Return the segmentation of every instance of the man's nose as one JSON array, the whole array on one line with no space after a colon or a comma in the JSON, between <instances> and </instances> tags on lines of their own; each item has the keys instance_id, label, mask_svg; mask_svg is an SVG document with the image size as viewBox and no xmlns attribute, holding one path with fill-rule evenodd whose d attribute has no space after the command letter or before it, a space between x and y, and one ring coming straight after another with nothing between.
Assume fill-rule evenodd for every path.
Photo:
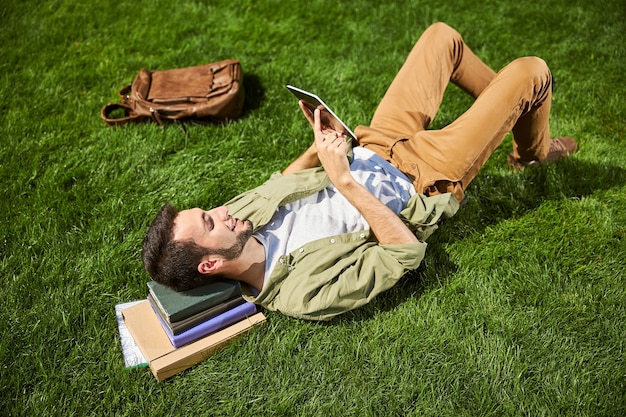
<instances>
[{"instance_id":1,"label":"man's nose","mask_svg":"<svg viewBox=\"0 0 626 417\"><path fill-rule=\"evenodd\" d=\"M216 208L216 213L218 217L222 220L224 220L228 218L228 208L225 206L221 206Z\"/></svg>"}]
</instances>

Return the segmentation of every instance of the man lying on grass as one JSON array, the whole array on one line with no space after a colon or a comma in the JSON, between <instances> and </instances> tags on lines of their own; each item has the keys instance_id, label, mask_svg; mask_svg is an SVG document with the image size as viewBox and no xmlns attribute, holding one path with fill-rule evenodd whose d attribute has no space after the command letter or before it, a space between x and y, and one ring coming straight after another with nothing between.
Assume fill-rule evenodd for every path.
<instances>
[{"instance_id":1,"label":"man lying on grass","mask_svg":"<svg viewBox=\"0 0 626 417\"><path fill-rule=\"evenodd\" d=\"M474 55L457 31L439 22L427 29L416 44L382 100L368 127L360 126L355 131L359 144L352 149L343 134L321 125L319 111L313 114L301 104L302 110L313 127L314 140L311 146L282 172L275 174L264 184L240 195L224 205L207 211L197 208L178 212L167 203L157 215L145 237L142 257L145 268L154 280L180 290L196 287L216 277L234 279L244 283L245 298L268 309L301 318L324 320L363 305L395 284L407 271L416 269L424 257L427 239L441 220L454 215L464 197L464 191L506 134L512 130L515 145L507 163L515 169L560 159L574 152L578 145L570 138L551 139L548 122L552 95L552 76L545 62L535 57L520 58L512 62L497 74ZM439 107L446 87L450 81L477 99L473 105L455 121L441 130L427 130Z\"/></svg>"}]
</instances>

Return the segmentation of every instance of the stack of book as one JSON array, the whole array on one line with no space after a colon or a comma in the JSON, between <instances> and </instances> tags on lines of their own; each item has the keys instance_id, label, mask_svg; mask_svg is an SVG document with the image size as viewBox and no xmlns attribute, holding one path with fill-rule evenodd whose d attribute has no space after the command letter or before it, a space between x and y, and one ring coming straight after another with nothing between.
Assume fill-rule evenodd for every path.
<instances>
[{"instance_id":1,"label":"stack of book","mask_svg":"<svg viewBox=\"0 0 626 417\"><path fill-rule=\"evenodd\" d=\"M190 343L240 321L256 313L256 306L252 303L245 301L242 297L240 284L235 281L226 280L222 281L216 281L201 287L186 291L178 292L154 281L148 281L148 300L170 341L173 346L177 348Z\"/></svg>"},{"instance_id":2,"label":"stack of book","mask_svg":"<svg viewBox=\"0 0 626 417\"><path fill-rule=\"evenodd\" d=\"M262 312L258 312L255 305L242 299L240 283L232 281L219 281L195 290L178 293L155 282L148 282L148 299L115 305L125 363L127 367L148 365L158 381L166 379L206 359L255 326L265 323L266 319Z\"/></svg>"}]
</instances>

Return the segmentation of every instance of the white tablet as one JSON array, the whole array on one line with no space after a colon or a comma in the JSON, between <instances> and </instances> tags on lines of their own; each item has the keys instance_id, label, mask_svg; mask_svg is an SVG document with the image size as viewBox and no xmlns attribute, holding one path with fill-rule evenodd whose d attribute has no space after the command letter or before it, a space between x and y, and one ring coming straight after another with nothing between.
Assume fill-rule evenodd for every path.
<instances>
[{"instance_id":1,"label":"white tablet","mask_svg":"<svg viewBox=\"0 0 626 417\"><path fill-rule=\"evenodd\" d=\"M356 136L346 124L341 121L329 107L316 95L306 91L290 85L286 85L286 88L294 94L299 99L303 101L306 106L312 113L316 108L320 110L322 125L326 126L338 132L343 132L349 138L356 141Z\"/></svg>"}]
</instances>

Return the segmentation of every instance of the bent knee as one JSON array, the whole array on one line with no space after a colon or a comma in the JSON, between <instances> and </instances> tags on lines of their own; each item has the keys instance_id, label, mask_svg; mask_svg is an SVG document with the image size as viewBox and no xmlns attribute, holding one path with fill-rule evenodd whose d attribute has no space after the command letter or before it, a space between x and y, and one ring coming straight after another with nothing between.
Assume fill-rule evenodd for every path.
<instances>
[{"instance_id":1,"label":"bent knee","mask_svg":"<svg viewBox=\"0 0 626 417\"><path fill-rule=\"evenodd\" d=\"M546 62L541 58L533 56L518 58L502 69L503 76L510 77L518 83L523 84L530 82L536 85L541 85L547 87L551 87L553 81L551 72Z\"/></svg>"},{"instance_id":2,"label":"bent knee","mask_svg":"<svg viewBox=\"0 0 626 417\"><path fill-rule=\"evenodd\" d=\"M535 103L542 102L549 97L553 87L553 78L546 62L542 59L537 57L532 56L519 58L513 61L506 67L502 71L502 77L508 78L509 82L520 87L528 87L533 92L535 98L531 100Z\"/></svg>"},{"instance_id":3,"label":"bent knee","mask_svg":"<svg viewBox=\"0 0 626 417\"><path fill-rule=\"evenodd\" d=\"M529 56L525 57L517 58L508 65L514 70L514 71L529 75L541 75L550 74L549 68L546 62L541 58L534 56Z\"/></svg>"},{"instance_id":4,"label":"bent knee","mask_svg":"<svg viewBox=\"0 0 626 417\"><path fill-rule=\"evenodd\" d=\"M420 39L420 42L427 45L430 50L448 54L452 60L455 68L459 65L463 55L463 48L464 42L462 37L458 31L443 22L438 22L429 26Z\"/></svg>"},{"instance_id":5,"label":"bent knee","mask_svg":"<svg viewBox=\"0 0 626 417\"><path fill-rule=\"evenodd\" d=\"M445 23L441 22L437 22L430 25L423 33L440 38L448 38L461 37L458 31L453 28Z\"/></svg>"}]
</instances>

